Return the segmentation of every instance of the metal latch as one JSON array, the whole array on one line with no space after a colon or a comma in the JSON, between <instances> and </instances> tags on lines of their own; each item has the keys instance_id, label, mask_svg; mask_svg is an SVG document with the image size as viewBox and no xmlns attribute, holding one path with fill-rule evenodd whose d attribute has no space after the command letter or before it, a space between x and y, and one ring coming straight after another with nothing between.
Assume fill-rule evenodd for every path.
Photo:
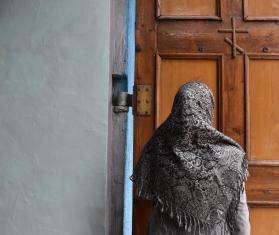
<instances>
[{"instance_id":1,"label":"metal latch","mask_svg":"<svg viewBox=\"0 0 279 235\"><path fill-rule=\"evenodd\" d=\"M133 114L135 114L141 116L147 116L151 115L152 111L152 101L153 95L152 86L148 85L138 85L134 86L134 94L129 94L127 91L127 79L126 75L122 75L114 74L112 75L113 79L113 94L112 99L113 109L115 113L129 112L128 111L129 107L133 107Z\"/></svg>"}]
</instances>

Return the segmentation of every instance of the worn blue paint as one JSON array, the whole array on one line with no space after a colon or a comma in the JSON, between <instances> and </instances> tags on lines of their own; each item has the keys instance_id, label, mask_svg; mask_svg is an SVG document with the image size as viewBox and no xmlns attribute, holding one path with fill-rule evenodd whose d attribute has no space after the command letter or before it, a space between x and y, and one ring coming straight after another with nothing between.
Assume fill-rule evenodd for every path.
<instances>
[{"instance_id":1,"label":"worn blue paint","mask_svg":"<svg viewBox=\"0 0 279 235\"><path fill-rule=\"evenodd\" d=\"M126 148L125 165L124 193L124 210L123 233L125 235L131 235L132 233L132 183L129 178L131 176L133 169L133 119L132 110L130 109L128 113L127 122ZM128 92L131 93L133 92L135 65L135 16L136 0L127 0L127 19L126 23L127 27L126 37L127 41L126 72L128 79Z\"/></svg>"}]
</instances>

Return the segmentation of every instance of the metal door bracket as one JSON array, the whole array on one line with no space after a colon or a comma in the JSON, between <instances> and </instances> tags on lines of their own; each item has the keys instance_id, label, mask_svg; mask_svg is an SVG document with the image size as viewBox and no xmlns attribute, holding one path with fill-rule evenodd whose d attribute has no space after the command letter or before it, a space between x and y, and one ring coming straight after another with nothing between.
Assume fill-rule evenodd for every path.
<instances>
[{"instance_id":1,"label":"metal door bracket","mask_svg":"<svg viewBox=\"0 0 279 235\"><path fill-rule=\"evenodd\" d=\"M115 113L119 113L128 112L128 108L132 106L133 105L132 96L131 94L128 94L127 89L127 76L124 74L112 74L112 100L113 110Z\"/></svg>"},{"instance_id":2,"label":"metal door bracket","mask_svg":"<svg viewBox=\"0 0 279 235\"><path fill-rule=\"evenodd\" d=\"M153 95L152 86L148 85L136 85L134 91L135 89L136 97L136 114L140 116L147 116L151 115L152 111L152 103Z\"/></svg>"},{"instance_id":3,"label":"metal door bracket","mask_svg":"<svg viewBox=\"0 0 279 235\"><path fill-rule=\"evenodd\" d=\"M113 89L112 100L113 110L115 113L119 113L128 112L130 106L133 108L133 114L141 116L147 116L151 115L152 111L152 107L153 93L152 86L148 85L135 85L133 89L133 94L129 94L127 91L127 79L126 75L113 74Z\"/></svg>"},{"instance_id":4,"label":"metal door bracket","mask_svg":"<svg viewBox=\"0 0 279 235\"><path fill-rule=\"evenodd\" d=\"M133 95L131 94L126 93L128 92L121 92L123 91L119 92L113 97L112 101L114 108L114 112L119 113L124 112L128 112L128 108L133 106Z\"/></svg>"}]
</instances>

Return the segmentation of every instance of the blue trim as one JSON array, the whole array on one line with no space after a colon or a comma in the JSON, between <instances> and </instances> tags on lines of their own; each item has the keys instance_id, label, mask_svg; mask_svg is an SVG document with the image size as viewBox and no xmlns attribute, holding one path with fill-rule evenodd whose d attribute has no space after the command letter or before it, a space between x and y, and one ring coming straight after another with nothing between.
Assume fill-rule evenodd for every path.
<instances>
[{"instance_id":1,"label":"blue trim","mask_svg":"<svg viewBox=\"0 0 279 235\"><path fill-rule=\"evenodd\" d=\"M132 216L133 200L132 195L133 197L133 187L132 183L129 178L132 174L133 168L133 119L132 110L130 109L127 115L126 140L125 165L124 193L124 208L123 235L132 235ZM128 92L131 93L133 92L134 79L135 67L135 30L136 0L126 0L126 10L127 14L126 21L126 40L127 44L126 64L125 72L127 76L128 80Z\"/></svg>"}]
</instances>

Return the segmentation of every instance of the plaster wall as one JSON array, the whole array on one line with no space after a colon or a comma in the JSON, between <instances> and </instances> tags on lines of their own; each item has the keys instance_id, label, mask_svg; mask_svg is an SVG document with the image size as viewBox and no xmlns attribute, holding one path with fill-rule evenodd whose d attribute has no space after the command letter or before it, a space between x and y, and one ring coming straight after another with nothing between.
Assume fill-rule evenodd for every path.
<instances>
[{"instance_id":1,"label":"plaster wall","mask_svg":"<svg viewBox=\"0 0 279 235\"><path fill-rule=\"evenodd\" d=\"M106 170L109 82L110 73L109 52L109 17L110 13L109 0L0 0L0 235L105 235Z\"/></svg>"}]
</instances>

